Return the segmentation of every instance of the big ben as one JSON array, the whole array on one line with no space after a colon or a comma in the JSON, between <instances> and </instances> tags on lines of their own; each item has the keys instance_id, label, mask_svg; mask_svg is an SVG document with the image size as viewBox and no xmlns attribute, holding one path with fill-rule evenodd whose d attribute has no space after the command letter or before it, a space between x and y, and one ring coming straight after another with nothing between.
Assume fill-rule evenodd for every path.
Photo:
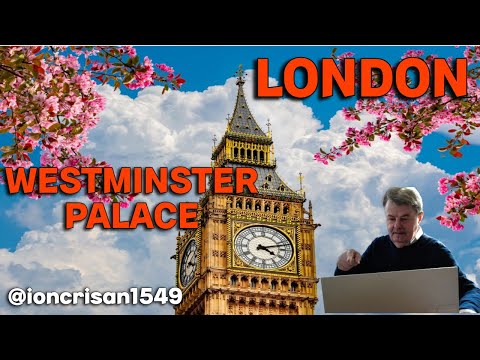
<instances>
[{"instance_id":1,"label":"big ben","mask_svg":"<svg viewBox=\"0 0 480 360\"><path fill-rule=\"evenodd\" d=\"M313 219L311 201L307 210L303 208L306 201L303 189L293 191L280 177L277 172L272 135L270 128L265 133L260 127L248 107L243 88L245 77L240 65L237 75L238 92L233 114L229 116L226 131L218 143L214 145L211 158L213 167L252 168L256 170L255 192L245 188L242 193L216 193L213 185L198 201L198 229L189 229L177 236L176 258L176 285L182 290L183 296L181 303L175 306L175 315L186 315L216 314L223 315L312 315L317 301L317 285L314 234L317 225Z\"/></svg>"}]
</instances>

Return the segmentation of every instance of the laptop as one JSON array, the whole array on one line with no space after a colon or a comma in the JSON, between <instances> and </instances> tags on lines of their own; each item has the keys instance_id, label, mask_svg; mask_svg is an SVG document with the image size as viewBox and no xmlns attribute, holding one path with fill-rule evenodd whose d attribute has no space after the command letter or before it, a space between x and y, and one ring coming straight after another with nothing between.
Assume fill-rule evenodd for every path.
<instances>
[{"instance_id":1,"label":"laptop","mask_svg":"<svg viewBox=\"0 0 480 360\"><path fill-rule=\"evenodd\" d=\"M320 278L322 289L325 313L458 313L459 309L458 267L454 266L437 268L360 274L326 277Z\"/></svg>"}]
</instances>

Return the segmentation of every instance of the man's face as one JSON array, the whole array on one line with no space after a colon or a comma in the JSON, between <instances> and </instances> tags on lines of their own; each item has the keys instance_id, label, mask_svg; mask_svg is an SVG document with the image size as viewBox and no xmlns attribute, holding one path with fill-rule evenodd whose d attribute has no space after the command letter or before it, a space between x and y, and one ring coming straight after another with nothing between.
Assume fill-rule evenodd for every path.
<instances>
[{"instance_id":1,"label":"man's face","mask_svg":"<svg viewBox=\"0 0 480 360\"><path fill-rule=\"evenodd\" d=\"M401 248L410 245L413 238L419 228L419 224L423 217L423 212L417 215L414 208L409 205L398 205L388 200L385 206L385 210L387 226L387 229L391 240L397 248Z\"/></svg>"}]
</instances>

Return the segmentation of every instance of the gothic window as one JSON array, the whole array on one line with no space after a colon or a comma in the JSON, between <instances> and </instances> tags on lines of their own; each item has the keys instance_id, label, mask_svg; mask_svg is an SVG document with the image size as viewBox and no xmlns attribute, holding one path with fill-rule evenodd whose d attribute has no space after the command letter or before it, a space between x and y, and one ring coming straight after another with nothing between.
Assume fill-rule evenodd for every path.
<instances>
[{"instance_id":1,"label":"gothic window","mask_svg":"<svg viewBox=\"0 0 480 360\"><path fill-rule=\"evenodd\" d=\"M261 281L261 288L263 289L267 289L268 287L268 280L265 278L264 277Z\"/></svg>"},{"instance_id":2,"label":"gothic window","mask_svg":"<svg viewBox=\"0 0 480 360\"><path fill-rule=\"evenodd\" d=\"M240 155L241 159L244 159L245 157L245 149L241 148L240 151Z\"/></svg>"},{"instance_id":3,"label":"gothic window","mask_svg":"<svg viewBox=\"0 0 480 360\"><path fill-rule=\"evenodd\" d=\"M246 276L242 276L241 279L241 286L243 287L247 287L248 284L248 280Z\"/></svg>"},{"instance_id":4,"label":"gothic window","mask_svg":"<svg viewBox=\"0 0 480 360\"><path fill-rule=\"evenodd\" d=\"M289 212L289 206L288 204L284 204L283 210L283 214L288 214Z\"/></svg>"},{"instance_id":5,"label":"gothic window","mask_svg":"<svg viewBox=\"0 0 480 360\"><path fill-rule=\"evenodd\" d=\"M264 162L265 158L264 157L264 152L262 151L260 151L260 161L263 162Z\"/></svg>"},{"instance_id":6,"label":"gothic window","mask_svg":"<svg viewBox=\"0 0 480 360\"><path fill-rule=\"evenodd\" d=\"M253 200L250 199L246 200L246 209L247 209L251 210L252 208L252 201Z\"/></svg>"},{"instance_id":7,"label":"gothic window","mask_svg":"<svg viewBox=\"0 0 480 360\"><path fill-rule=\"evenodd\" d=\"M265 179L270 182L271 180L272 182L272 177L269 173L269 175L267 175Z\"/></svg>"},{"instance_id":8,"label":"gothic window","mask_svg":"<svg viewBox=\"0 0 480 360\"><path fill-rule=\"evenodd\" d=\"M288 284L286 280L284 280L281 282L281 286L282 290L286 291L288 288Z\"/></svg>"},{"instance_id":9,"label":"gothic window","mask_svg":"<svg viewBox=\"0 0 480 360\"><path fill-rule=\"evenodd\" d=\"M274 213L276 213L280 212L280 208L279 204L275 204L274 207Z\"/></svg>"},{"instance_id":10,"label":"gothic window","mask_svg":"<svg viewBox=\"0 0 480 360\"><path fill-rule=\"evenodd\" d=\"M262 186L263 189L268 189L269 187L268 183L264 183Z\"/></svg>"},{"instance_id":11,"label":"gothic window","mask_svg":"<svg viewBox=\"0 0 480 360\"><path fill-rule=\"evenodd\" d=\"M279 186L278 189L280 191L285 191L285 187L283 184Z\"/></svg>"},{"instance_id":12,"label":"gothic window","mask_svg":"<svg viewBox=\"0 0 480 360\"><path fill-rule=\"evenodd\" d=\"M242 209L242 200L240 197L238 200L237 198L236 204L236 208L238 208Z\"/></svg>"},{"instance_id":13,"label":"gothic window","mask_svg":"<svg viewBox=\"0 0 480 360\"><path fill-rule=\"evenodd\" d=\"M251 279L251 281L250 286L255 289L256 287L257 289L258 279L254 277L254 278Z\"/></svg>"},{"instance_id":14,"label":"gothic window","mask_svg":"<svg viewBox=\"0 0 480 360\"><path fill-rule=\"evenodd\" d=\"M230 277L230 285L233 286L237 286L238 280L237 276L235 275L234 275Z\"/></svg>"},{"instance_id":15,"label":"gothic window","mask_svg":"<svg viewBox=\"0 0 480 360\"><path fill-rule=\"evenodd\" d=\"M261 210L261 205L260 201L256 201L255 204L255 210Z\"/></svg>"},{"instance_id":16,"label":"gothic window","mask_svg":"<svg viewBox=\"0 0 480 360\"><path fill-rule=\"evenodd\" d=\"M278 281L276 280L272 280L271 283L271 290L276 290L278 285Z\"/></svg>"},{"instance_id":17,"label":"gothic window","mask_svg":"<svg viewBox=\"0 0 480 360\"><path fill-rule=\"evenodd\" d=\"M238 148L236 147L232 150L234 150L234 158L238 158Z\"/></svg>"},{"instance_id":18,"label":"gothic window","mask_svg":"<svg viewBox=\"0 0 480 360\"><path fill-rule=\"evenodd\" d=\"M294 303L290 303L289 308L289 314L292 315L296 315L298 314L297 309Z\"/></svg>"},{"instance_id":19,"label":"gothic window","mask_svg":"<svg viewBox=\"0 0 480 360\"><path fill-rule=\"evenodd\" d=\"M293 292L296 292L298 289L298 284L296 282L292 282L291 285L291 289L289 289Z\"/></svg>"}]
</instances>

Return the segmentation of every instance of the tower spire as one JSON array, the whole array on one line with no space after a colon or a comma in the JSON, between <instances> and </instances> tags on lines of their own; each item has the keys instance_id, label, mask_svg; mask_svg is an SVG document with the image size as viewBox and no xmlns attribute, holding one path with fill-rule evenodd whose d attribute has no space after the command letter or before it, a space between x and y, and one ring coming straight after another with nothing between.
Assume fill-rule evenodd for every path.
<instances>
[{"instance_id":1,"label":"tower spire","mask_svg":"<svg viewBox=\"0 0 480 360\"><path fill-rule=\"evenodd\" d=\"M237 81L236 84L242 87L245 82L245 77L243 69L242 64L240 64L238 69L236 73L237 77Z\"/></svg>"}]
</instances>

